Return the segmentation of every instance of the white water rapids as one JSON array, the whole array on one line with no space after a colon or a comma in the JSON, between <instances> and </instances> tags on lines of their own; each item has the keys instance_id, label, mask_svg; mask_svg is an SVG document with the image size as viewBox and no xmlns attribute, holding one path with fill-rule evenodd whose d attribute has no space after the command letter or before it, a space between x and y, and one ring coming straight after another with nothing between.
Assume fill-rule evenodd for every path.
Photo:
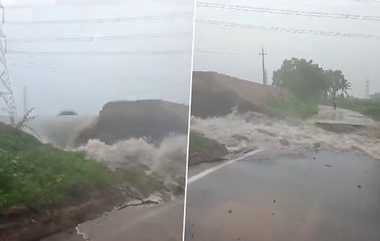
<instances>
[{"instance_id":1,"label":"white water rapids","mask_svg":"<svg viewBox=\"0 0 380 241\"><path fill-rule=\"evenodd\" d=\"M86 144L79 147L74 147L74 141L76 137L81 130L94 122L95 117L66 116L64 117L54 117L34 120L30 125L39 136L42 141L46 143L50 143L60 148L72 151L81 151L85 153L87 157L105 163L109 168L113 170L117 168L127 168L134 165L144 165L164 178L166 182L171 182L185 177L186 154L187 140L186 135L170 135L157 144L150 143L143 138L132 138L120 141L114 144L110 145L96 139L89 140Z\"/></svg>"},{"instance_id":2,"label":"white water rapids","mask_svg":"<svg viewBox=\"0 0 380 241\"><path fill-rule=\"evenodd\" d=\"M199 131L209 138L214 139L225 145L229 151L238 151L247 148L257 147L268 150L296 149L307 149L312 148L316 145L320 145L323 148L345 151L358 150L363 152L376 159L380 159L380 132L378 128L368 129L351 133L339 134L327 131L316 126L312 123L303 121L274 119L258 113L251 113L239 114L234 112L225 116L204 119L193 117L191 121L191 126L192 130Z\"/></svg>"}]
</instances>

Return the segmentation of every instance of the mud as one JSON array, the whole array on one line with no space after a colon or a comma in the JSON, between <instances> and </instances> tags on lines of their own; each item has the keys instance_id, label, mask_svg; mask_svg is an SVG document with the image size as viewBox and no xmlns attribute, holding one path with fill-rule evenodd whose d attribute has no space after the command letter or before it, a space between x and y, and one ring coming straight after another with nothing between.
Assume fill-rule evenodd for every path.
<instances>
[{"instance_id":1,"label":"mud","mask_svg":"<svg viewBox=\"0 0 380 241\"><path fill-rule=\"evenodd\" d=\"M107 211L112 210L116 205L120 205L126 198L116 192L108 192L93 198L92 200L84 201L73 206L67 206L59 208L52 208L48 209L42 213L30 213L28 212L15 218L3 217L3 224L9 224L7 225L3 225L0 229L0 241L37 241L41 239L74 227L78 224L86 220L92 219Z\"/></svg>"}]
</instances>

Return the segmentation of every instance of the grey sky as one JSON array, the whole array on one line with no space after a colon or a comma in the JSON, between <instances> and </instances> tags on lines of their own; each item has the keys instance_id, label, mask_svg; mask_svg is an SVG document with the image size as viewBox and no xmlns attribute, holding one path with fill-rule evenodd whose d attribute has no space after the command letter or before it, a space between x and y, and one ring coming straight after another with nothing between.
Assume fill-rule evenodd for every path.
<instances>
[{"instance_id":1,"label":"grey sky","mask_svg":"<svg viewBox=\"0 0 380 241\"><path fill-rule=\"evenodd\" d=\"M269 54L266 58L267 69L271 80L273 70L279 68L284 58L299 57L313 60L326 68L341 69L352 84L352 94L360 97L365 95L365 80L370 79L371 92L380 91L380 70L379 66L380 54L380 39L343 38L329 37L252 29L232 28L201 23L196 23L196 35L195 49L206 51L216 51L212 54L197 52L194 57L194 70L212 70L259 82L262 80L260 49L264 46ZM209 19L247 24L299 29L309 29L380 35L380 21L364 21L298 16L280 15L223 9L203 8L197 8L197 19ZM201 0L204 1L258 7L339 13L380 16L380 1L374 0L256 0L233 0L229 1L215 0Z\"/></svg>"},{"instance_id":2,"label":"grey sky","mask_svg":"<svg viewBox=\"0 0 380 241\"><path fill-rule=\"evenodd\" d=\"M148 0L137 1L109 0L32 0L28 1L16 0L3 0L6 10L6 24L2 27L8 39L8 65L17 100L19 110L22 110L22 90L25 85L28 89L28 105L36 108L39 115L56 114L63 109L73 109L83 114L97 113L106 102L114 100L157 98L183 103L188 103L191 65L192 21L193 0L162 0L158 1ZM174 12L175 16L153 20L151 19L105 23L49 23L37 24L36 21L86 19L101 19L167 15ZM181 51L169 54L152 55L145 51L168 51ZM82 51L93 53L85 55L68 54L67 51L75 52ZM17 54L13 51L39 52L37 54ZM108 40L103 38L118 35L119 39ZM73 40L62 40L62 37L81 37ZM93 41L87 41L86 37L99 37ZM108 54L123 50L124 54ZM93 54L104 50L107 54ZM19 24L20 20L29 24ZM166 37L156 37L166 33ZM56 54L63 50L66 54ZM178 16L186 12L188 15ZM138 53L131 55L130 51ZM124 38L127 34L131 38Z\"/></svg>"}]
</instances>

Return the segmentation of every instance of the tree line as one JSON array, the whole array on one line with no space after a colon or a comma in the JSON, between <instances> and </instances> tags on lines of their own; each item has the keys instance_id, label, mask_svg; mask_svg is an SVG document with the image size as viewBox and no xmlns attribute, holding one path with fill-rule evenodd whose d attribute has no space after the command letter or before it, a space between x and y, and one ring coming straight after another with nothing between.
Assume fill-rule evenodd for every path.
<instances>
[{"instance_id":1,"label":"tree line","mask_svg":"<svg viewBox=\"0 0 380 241\"><path fill-rule=\"evenodd\" d=\"M295 58L284 60L280 68L273 72L273 85L287 88L292 93L301 100L311 102L319 102L322 100L331 100L336 109L336 100L338 96L344 97L348 95L348 91L351 87L351 83L346 79L342 71L340 70L323 69L322 67L310 60Z\"/></svg>"}]
</instances>

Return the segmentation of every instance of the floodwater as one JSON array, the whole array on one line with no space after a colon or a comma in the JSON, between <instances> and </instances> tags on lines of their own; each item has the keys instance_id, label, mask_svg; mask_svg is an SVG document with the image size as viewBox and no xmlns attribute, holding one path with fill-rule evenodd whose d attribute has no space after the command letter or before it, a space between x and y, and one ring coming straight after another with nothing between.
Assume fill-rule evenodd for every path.
<instances>
[{"instance_id":1,"label":"floodwater","mask_svg":"<svg viewBox=\"0 0 380 241\"><path fill-rule=\"evenodd\" d=\"M252 112L241 114L234 112L224 116L204 119L192 117L191 129L203 133L206 137L217 140L221 143L225 145L228 150L232 152L239 151L256 147L269 150L287 149L285 150L311 149L317 142L325 149L331 149L345 151L349 151L355 149L366 153L376 159L380 159L380 123L371 121L358 113L338 108L336 112L329 107L321 106L319 114L306 122L298 120L271 118L262 114ZM367 127L360 131L337 134L320 128L314 124L315 122L322 123L333 123L353 125L362 125Z\"/></svg>"},{"instance_id":2,"label":"floodwater","mask_svg":"<svg viewBox=\"0 0 380 241\"><path fill-rule=\"evenodd\" d=\"M186 232L186 240L207 241L241 240L252 241L380 241L380 161L372 159L364 154L345 152L326 152L309 153L301 157L282 157L271 159L249 157L224 168L189 185L188 190Z\"/></svg>"}]
</instances>

